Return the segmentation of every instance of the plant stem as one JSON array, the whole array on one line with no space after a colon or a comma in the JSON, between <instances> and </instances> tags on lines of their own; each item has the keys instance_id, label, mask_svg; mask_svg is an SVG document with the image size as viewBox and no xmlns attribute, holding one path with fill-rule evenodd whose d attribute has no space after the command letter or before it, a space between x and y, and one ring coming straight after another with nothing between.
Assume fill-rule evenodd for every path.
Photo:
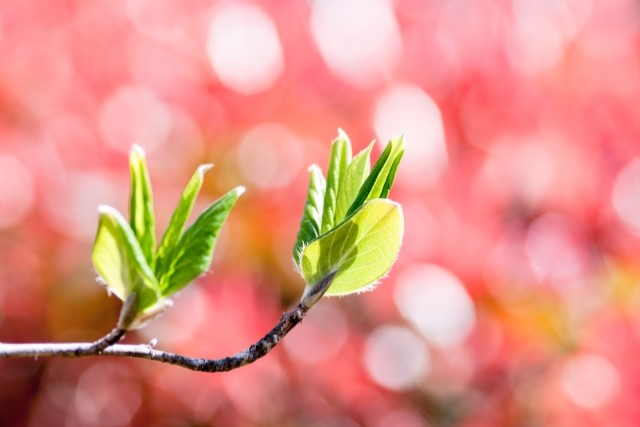
<instances>
[{"instance_id":1,"label":"plant stem","mask_svg":"<svg viewBox=\"0 0 640 427\"><path fill-rule=\"evenodd\" d=\"M90 353L100 353L105 349L115 344L123 338L126 333L126 329L116 326L113 330L103 337L93 342L87 350Z\"/></svg>"},{"instance_id":2,"label":"plant stem","mask_svg":"<svg viewBox=\"0 0 640 427\"><path fill-rule=\"evenodd\" d=\"M193 358L173 353L157 350L148 345L108 344L110 335L116 341L120 339L122 335L116 338L116 328L109 334L103 338L93 343L49 343L27 344L14 344L0 343L0 358L37 357L63 357L70 358L90 356L116 356L141 358L175 365L191 370L205 372L218 372L229 371L249 364L264 356L274 348L284 336L292 330L304 317L309 309L300 303L296 308L283 314L280 320L268 334L245 350L230 356L220 359Z\"/></svg>"}]
</instances>

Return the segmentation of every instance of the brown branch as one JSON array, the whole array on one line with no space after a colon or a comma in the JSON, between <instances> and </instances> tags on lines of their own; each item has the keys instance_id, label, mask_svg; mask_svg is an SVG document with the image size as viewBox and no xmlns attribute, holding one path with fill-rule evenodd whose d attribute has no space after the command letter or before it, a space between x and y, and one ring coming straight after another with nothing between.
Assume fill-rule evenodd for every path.
<instances>
[{"instance_id":1,"label":"brown branch","mask_svg":"<svg viewBox=\"0 0 640 427\"><path fill-rule=\"evenodd\" d=\"M86 350L90 353L101 353L105 349L115 344L123 338L127 331L119 326L117 326L106 335L92 343L90 347Z\"/></svg>"},{"instance_id":2,"label":"brown branch","mask_svg":"<svg viewBox=\"0 0 640 427\"><path fill-rule=\"evenodd\" d=\"M148 345L111 344L116 342L124 335L124 331L117 327L107 335L94 343L68 343L14 344L0 343L0 358L29 357L63 357L70 358L90 356L117 356L141 358L175 365L196 371L209 372L218 372L229 371L251 363L264 356L274 348L284 336L292 330L304 317L310 308L301 303L296 308L283 314L280 320L270 332L247 349L231 356L216 360L212 359L186 357L178 354L157 350Z\"/></svg>"}]
</instances>

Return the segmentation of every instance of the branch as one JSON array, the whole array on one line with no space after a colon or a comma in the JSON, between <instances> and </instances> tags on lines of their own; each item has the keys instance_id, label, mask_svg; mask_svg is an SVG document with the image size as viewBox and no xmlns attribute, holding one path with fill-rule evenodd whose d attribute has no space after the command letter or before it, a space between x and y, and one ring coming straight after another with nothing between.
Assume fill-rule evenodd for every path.
<instances>
[{"instance_id":1,"label":"branch","mask_svg":"<svg viewBox=\"0 0 640 427\"><path fill-rule=\"evenodd\" d=\"M301 303L292 311L283 313L281 319L269 333L245 350L228 357L221 359L192 358L173 353L157 350L148 345L109 344L118 341L125 333L117 328L101 339L93 343L73 343L13 344L0 343L0 358L37 357L61 357L72 358L90 356L113 356L134 357L176 365L191 370L205 372L218 372L229 371L250 364L269 353L287 333L291 331L305 316L309 308Z\"/></svg>"},{"instance_id":2,"label":"branch","mask_svg":"<svg viewBox=\"0 0 640 427\"><path fill-rule=\"evenodd\" d=\"M122 339L126 333L126 329L123 328L118 325L111 331L108 334L92 343L88 348L87 351L89 354L93 353L97 354L101 352L108 347L113 345ZM0 350L2 346L0 343Z\"/></svg>"}]
</instances>

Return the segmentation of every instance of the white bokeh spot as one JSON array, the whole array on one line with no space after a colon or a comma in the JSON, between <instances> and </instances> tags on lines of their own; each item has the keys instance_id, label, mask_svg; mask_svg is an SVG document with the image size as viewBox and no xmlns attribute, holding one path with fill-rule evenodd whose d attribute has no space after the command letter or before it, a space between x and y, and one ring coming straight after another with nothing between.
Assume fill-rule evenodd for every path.
<instances>
[{"instance_id":1,"label":"white bokeh spot","mask_svg":"<svg viewBox=\"0 0 640 427\"><path fill-rule=\"evenodd\" d=\"M430 264L416 264L403 271L398 278L395 290L394 296L397 307L404 317L413 324L428 341L435 346L446 349L461 345L470 333L475 324L475 311L473 303L465 288L457 277L450 272L436 265Z\"/></svg>"},{"instance_id":2,"label":"white bokeh spot","mask_svg":"<svg viewBox=\"0 0 640 427\"><path fill-rule=\"evenodd\" d=\"M156 96L153 92L142 86L126 86L119 89L106 99L101 108L99 118L99 128L103 141L112 148L124 154L129 152L131 145L135 143L141 146L148 152L154 151L166 143L172 128L172 116L170 108Z\"/></svg>"},{"instance_id":3,"label":"white bokeh spot","mask_svg":"<svg viewBox=\"0 0 640 427\"><path fill-rule=\"evenodd\" d=\"M400 57L402 48L400 32L391 2L387 0L323 0L313 2L310 25L313 36L323 58L329 68L334 74L357 87L366 87L387 79L391 76Z\"/></svg>"},{"instance_id":4,"label":"white bokeh spot","mask_svg":"<svg viewBox=\"0 0 640 427\"><path fill-rule=\"evenodd\" d=\"M364 355L364 362L367 372L374 381L382 386L392 390L405 390L416 386L430 370L431 364L429 352L423 340L416 334L406 327L386 325L378 328L369 335L366 341Z\"/></svg>"},{"instance_id":5,"label":"white bokeh spot","mask_svg":"<svg viewBox=\"0 0 640 427\"><path fill-rule=\"evenodd\" d=\"M94 238L96 229L96 206L106 202L114 201L119 199L118 195L125 184L115 175L99 172L69 171L58 176L48 184L52 188L44 194L43 203L46 210L46 218L49 226L68 237L85 242L89 242Z\"/></svg>"},{"instance_id":6,"label":"white bokeh spot","mask_svg":"<svg viewBox=\"0 0 640 427\"><path fill-rule=\"evenodd\" d=\"M595 410L602 407L611 401L619 391L620 387L620 379L618 371L611 362L600 356L592 354L584 354L576 357L567 363L562 374L562 385L563 389L569 398L576 404L582 407Z\"/></svg>"},{"instance_id":7,"label":"white bokeh spot","mask_svg":"<svg viewBox=\"0 0 640 427\"><path fill-rule=\"evenodd\" d=\"M247 95L263 91L271 87L283 71L284 65L282 48L275 24L269 16L256 6L245 4L229 4L216 12L210 24L207 41L207 53L211 66L223 85L232 90Z\"/></svg>"},{"instance_id":8,"label":"white bokeh spot","mask_svg":"<svg viewBox=\"0 0 640 427\"><path fill-rule=\"evenodd\" d=\"M373 124L379 142L383 144L396 135L403 133L405 138L406 151L398 176L406 175L413 185L432 185L436 183L448 165L447 153L441 111L431 97L418 86L405 84L394 86L381 96L378 100L374 111Z\"/></svg>"},{"instance_id":9,"label":"white bokeh spot","mask_svg":"<svg viewBox=\"0 0 640 427\"><path fill-rule=\"evenodd\" d=\"M534 221L528 228L525 243L525 250L532 269L540 281L555 280L563 280L576 278L583 270L585 261L581 248L576 240L575 224L570 219L555 213L546 213Z\"/></svg>"}]
</instances>

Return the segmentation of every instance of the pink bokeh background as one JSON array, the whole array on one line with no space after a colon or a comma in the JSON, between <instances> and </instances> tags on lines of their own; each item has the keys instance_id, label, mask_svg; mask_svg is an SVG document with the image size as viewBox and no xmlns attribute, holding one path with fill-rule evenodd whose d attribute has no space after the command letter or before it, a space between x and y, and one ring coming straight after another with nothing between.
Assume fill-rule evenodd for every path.
<instances>
[{"instance_id":1,"label":"pink bokeh background","mask_svg":"<svg viewBox=\"0 0 640 427\"><path fill-rule=\"evenodd\" d=\"M270 355L250 366L225 374L204 374L146 361L109 358L27 360L0 359L0 426L408 426L634 426L640 424L640 216L640 7L633 0L481 0L477 1L361 0L258 1L100 0L3 0L0 6L0 342L91 341L111 330L120 305L97 284L89 256L100 202L127 211L129 150L135 142L147 151L159 226L162 231L185 183L199 163L213 162L197 210L239 184L248 187L221 233L211 271L176 297L174 309L145 329L127 335L125 342L144 343L156 338L161 349L214 359L242 350L264 334L301 295L303 284L293 267L291 252L303 207L309 164L326 165L330 143L340 127L350 135L356 150L403 132L408 146L391 197L403 204L406 224L403 248L393 271L374 292L340 299L324 299Z\"/></svg>"}]
</instances>

